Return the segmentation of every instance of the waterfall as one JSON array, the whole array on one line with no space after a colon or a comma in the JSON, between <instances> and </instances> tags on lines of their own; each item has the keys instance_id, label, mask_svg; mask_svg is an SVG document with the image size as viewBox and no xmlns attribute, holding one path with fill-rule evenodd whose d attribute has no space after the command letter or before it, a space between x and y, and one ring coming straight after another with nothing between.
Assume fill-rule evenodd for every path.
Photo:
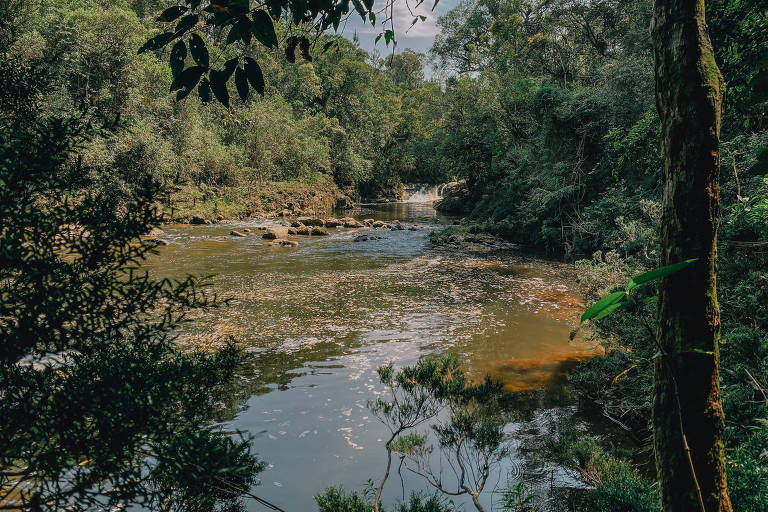
<instances>
[{"instance_id":1,"label":"waterfall","mask_svg":"<svg viewBox=\"0 0 768 512\"><path fill-rule=\"evenodd\" d=\"M425 203L434 201L442 197L444 188L444 184L438 185L413 185L406 187L404 194L404 202L415 203Z\"/></svg>"}]
</instances>

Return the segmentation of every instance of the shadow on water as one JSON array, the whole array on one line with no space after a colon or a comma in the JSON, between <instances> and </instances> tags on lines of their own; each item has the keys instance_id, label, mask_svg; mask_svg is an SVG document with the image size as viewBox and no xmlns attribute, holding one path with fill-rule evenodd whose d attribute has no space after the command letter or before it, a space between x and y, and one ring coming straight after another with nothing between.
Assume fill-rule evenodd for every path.
<instances>
[{"instance_id":1,"label":"shadow on water","mask_svg":"<svg viewBox=\"0 0 768 512\"><path fill-rule=\"evenodd\" d=\"M365 403L383 392L374 372L378 366L392 361L397 366L411 364L423 355L454 353L474 379L489 374L503 379L514 395L508 429L520 451L527 432L543 432L548 421L573 412L573 398L568 393L564 377L573 366L595 352L583 339L568 340L581 306L566 268L505 251L480 255L431 247L428 234L451 220L440 216L428 204L398 203L360 206L351 214L359 219L400 220L406 229L332 229L326 237L297 237L297 248L274 248L261 239L258 229L277 221L257 220L210 226L175 226L165 229L168 243L150 262L151 271L168 277L213 273L212 289L233 301L227 308L197 314L179 341L197 347L214 347L232 335L250 355L232 388L227 390L219 420L254 435L254 448L268 464L258 493L288 510L314 510L313 494L329 484L358 488L369 478L379 478L382 468L384 427L369 413ZM538 460L533 466L522 451L514 453L497 477L500 486L524 467L549 472L550 477L569 483L567 474ZM400 496L400 485L392 485L385 496L390 502ZM412 477L405 482L406 489L423 489L423 482ZM239 239L228 235L229 231L249 229L255 233ZM381 238L355 241L360 234L373 234Z\"/></svg>"}]
</instances>

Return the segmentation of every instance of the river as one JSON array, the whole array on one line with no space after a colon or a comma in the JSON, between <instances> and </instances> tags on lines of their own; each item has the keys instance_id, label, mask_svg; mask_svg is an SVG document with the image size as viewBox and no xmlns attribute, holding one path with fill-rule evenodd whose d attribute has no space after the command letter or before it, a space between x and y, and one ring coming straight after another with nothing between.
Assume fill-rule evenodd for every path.
<instances>
[{"instance_id":1,"label":"river","mask_svg":"<svg viewBox=\"0 0 768 512\"><path fill-rule=\"evenodd\" d=\"M188 274L211 275L211 291L233 300L228 306L194 316L180 342L212 348L231 335L250 353L219 419L228 429L245 431L254 436L253 448L268 465L253 492L291 512L316 510L312 495L332 484L355 490L384 473L386 429L370 414L365 403L382 392L374 370L389 361L400 367L426 354L454 353L475 379L488 374L503 378L509 390L520 392L520 408L512 413L507 429L513 451L494 477L493 487L501 487L526 475L541 495L550 485L574 485L565 471L532 454L530 447L546 435L546 425L575 406L562 385L564 374L575 362L591 355L594 349L581 339L568 340L582 308L567 267L523 256L512 249L479 254L431 246L428 233L451 221L438 215L429 204L409 202L360 207L343 215L389 221L397 219L417 230L332 229L327 237L298 237L299 248L270 247L255 229L277 221L250 221L204 226L172 226L165 228L167 244L149 262L153 273L174 278ZM411 489L427 489L420 477L406 474L403 488L397 474L389 480L384 503L394 502ZM249 228L255 232L243 238L229 237L229 231ZM499 498L488 490L483 500L490 508ZM377 234L381 239L354 241L362 233ZM249 510L266 510L254 501Z\"/></svg>"}]
</instances>

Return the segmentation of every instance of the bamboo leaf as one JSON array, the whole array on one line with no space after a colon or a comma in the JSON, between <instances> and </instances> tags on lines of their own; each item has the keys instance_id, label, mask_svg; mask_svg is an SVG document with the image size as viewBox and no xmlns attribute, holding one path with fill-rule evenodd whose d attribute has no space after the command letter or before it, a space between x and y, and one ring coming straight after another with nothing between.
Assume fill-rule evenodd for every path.
<instances>
[{"instance_id":1,"label":"bamboo leaf","mask_svg":"<svg viewBox=\"0 0 768 512\"><path fill-rule=\"evenodd\" d=\"M580 320L582 322L593 318L605 309L612 305L616 304L620 300L626 295L626 291L618 291L610 294L598 301L585 311Z\"/></svg>"},{"instance_id":2,"label":"bamboo leaf","mask_svg":"<svg viewBox=\"0 0 768 512\"><path fill-rule=\"evenodd\" d=\"M629 283L627 287L628 291L640 286L644 285L677 272L685 268L698 259L695 258L686 260L670 265L652 270L634 277Z\"/></svg>"}]
</instances>

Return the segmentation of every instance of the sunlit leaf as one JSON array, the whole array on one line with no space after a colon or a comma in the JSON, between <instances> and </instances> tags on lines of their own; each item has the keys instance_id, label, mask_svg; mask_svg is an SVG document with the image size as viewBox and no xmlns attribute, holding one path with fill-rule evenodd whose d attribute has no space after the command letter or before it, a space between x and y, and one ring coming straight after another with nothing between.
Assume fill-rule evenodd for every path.
<instances>
[{"instance_id":1,"label":"sunlit leaf","mask_svg":"<svg viewBox=\"0 0 768 512\"><path fill-rule=\"evenodd\" d=\"M631 290L637 287L657 280L677 272L685 268L698 259L695 258L686 260L670 265L652 270L634 277L627 286L627 290Z\"/></svg>"},{"instance_id":2,"label":"sunlit leaf","mask_svg":"<svg viewBox=\"0 0 768 512\"><path fill-rule=\"evenodd\" d=\"M620 303L613 304L603 309L594 316L592 320L596 321L601 319L607 316L617 309L627 304L627 302L618 302Z\"/></svg>"},{"instance_id":3,"label":"sunlit leaf","mask_svg":"<svg viewBox=\"0 0 768 512\"><path fill-rule=\"evenodd\" d=\"M610 306L615 304L626 295L626 291L618 291L612 293L601 299L585 311L581 318L581 322L591 319Z\"/></svg>"}]
</instances>

